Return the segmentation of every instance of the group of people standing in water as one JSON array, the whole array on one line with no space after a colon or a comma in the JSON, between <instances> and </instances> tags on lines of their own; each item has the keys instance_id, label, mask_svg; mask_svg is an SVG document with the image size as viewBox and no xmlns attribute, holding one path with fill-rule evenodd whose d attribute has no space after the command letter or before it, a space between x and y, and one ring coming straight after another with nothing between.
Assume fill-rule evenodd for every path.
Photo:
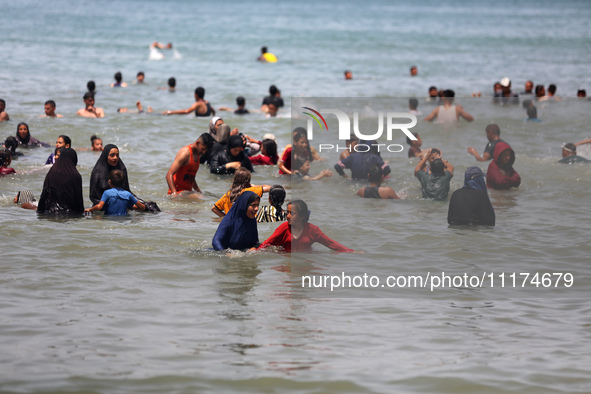
<instances>
[{"instance_id":1,"label":"group of people standing in water","mask_svg":"<svg viewBox=\"0 0 591 394\"><path fill-rule=\"evenodd\" d=\"M258 140L229 127L221 117L213 116L209 124L209 132L201 134L196 141L180 149L166 175L166 181L171 198L200 198L202 190L195 181L200 165L207 165L212 174L234 176L232 187L212 207L213 213L223 218L213 238L212 244L215 249L258 250L277 245L288 251L309 251L313 243L318 242L338 252L354 252L328 237L317 227L309 223L309 211L305 201L297 200L287 203L287 210L282 209L287 194L281 185L251 185L251 175L256 165L276 165L279 174L290 176L290 181L313 181L332 176L333 172L327 169L316 175L310 174L311 162L322 159L310 145L305 128L295 128L292 133L292 142L279 155L275 135L267 134ZM127 215L130 208L155 212L160 210L156 203L144 201L130 191L127 169L120 157L118 146L111 144L102 147L102 140L95 136L91 137L91 150L102 151L91 173L89 197L94 206L85 209L82 194L82 178L76 167L78 159L69 136L61 135L57 138L55 150L48 158L46 164L51 166L45 178L39 202L34 201L32 193L27 191L20 192L14 200L25 208L34 208L41 214L55 213L88 214L101 210L107 215ZM476 166L468 168L464 175L464 187L452 193L448 211L449 225L466 224L495 226L495 214L486 189L514 189L522 183L519 174L514 170L515 154L511 146L500 138L500 128L492 123L485 130L488 143L482 156L472 147L467 148L477 161L490 161L486 175ZM381 185L391 172L389 165L382 158L375 141L363 141L352 135L334 168L335 172L345 178L349 177L344 170L351 170L351 179L370 183L358 190L357 195L364 198L387 199L400 199L393 188ZM423 197L435 200L447 200L454 168L436 148L422 150L422 138L414 132L416 140L406 139L409 144L408 157L419 157L414 173L421 185ZM0 153L0 169L2 175L15 173L9 166L18 146L31 148L51 146L32 137L27 123L19 123L15 137L9 137L5 143L6 151ZM439 104L424 120L447 123L474 119L461 106L453 105L455 93L450 90L444 90ZM165 114L198 112L199 105L204 104L205 116L215 115L214 111L204 99L204 88L197 88L195 93L196 103L186 111L166 111ZM259 222L283 222L266 241L259 243L257 227ZM55 103L48 101L46 105L46 116L59 117L55 112ZM86 94L84 99L87 106L93 107L93 94ZM260 205L264 193L269 193L269 205ZM418 114L416 100L408 105L412 113ZM361 144L368 146L366 151L357 151L354 147ZM567 146L564 150L576 152L576 147Z\"/></svg>"}]
</instances>

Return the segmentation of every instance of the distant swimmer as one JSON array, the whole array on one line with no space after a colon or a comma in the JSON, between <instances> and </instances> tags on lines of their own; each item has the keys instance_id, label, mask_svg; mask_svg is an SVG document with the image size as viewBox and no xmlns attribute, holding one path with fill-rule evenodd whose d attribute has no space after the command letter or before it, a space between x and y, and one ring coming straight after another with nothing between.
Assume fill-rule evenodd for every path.
<instances>
[{"instance_id":1,"label":"distant swimmer","mask_svg":"<svg viewBox=\"0 0 591 394\"><path fill-rule=\"evenodd\" d=\"M410 75L413 77L418 75L418 69L416 65L414 65L410 67Z\"/></svg>"},{"instance_id":2,"label":"distant swimmer","mask_svg":"<svg viewBox=\"0 0 591 394\"><path fill-rule=\"evenodd\" d=\"M261 48L261 54L258 58L257 60L261 62L263 62L274 63L278 61L278 58L273 54L269 52L268 51L266 46L265 46Z\"/></svg>"},{"instance_id":3,"label":"distant swimmer","mask_svg":"<svg viewBox=\"0 0 591 394\"><path fill-rule=\"evenodd\" d=\"M64 116L55 113L56 105L55 101L51 100L49 100L45 102L44 107L45 114L40 116L43 117L54 117L61 118Z\"/></svg>"},{"instance_id":4,"label":"distant swimmer","mask_svg":"<svg viewBox=\"0 0 591 394\"><path fill-rule=\"evenodd\" d=\"M96 92L96 85L94 81L92 80L91 80L87 82L87 89L89 93L95 94Z\"/></svg>"},{"instance_id":5,"label":"distant swimmer","mask_svg":"<svg viewBox=\"0 0 591 394\"><path fill-rule=\"evenodd\" d=\"M591 161L581 156L577 155L577 148L575 144L571 143L567 143L562 146L562 158L557 162L565 164L584 163L590 163Z\"/></svg>"},{"instance_id":6,"label":"distant swimmer","mask_svg":"<svg viewBox=\"0 0 591 394\"><path fill-rule=\"evenodd\" d=\"M6 103L4 99L0 99L0 121L8 121L9 119L9 115L5 112Z\"/></svg>"},{"instance_id":7,"label":"distant swimmer","mask_svg":"<svg viewBox=\"0 0 591 394\"><path fill-rule=\"evenodd\" d=\"M122 79L122 73L118 71L119 72L116 72L114 76L115 82L116 83L111 84L111 87L127 87L127 83L123 82Z\"/></svg>"},{"instance_id":8,"label":"distant swimmer","mask_svg":"<svg viewBox=\"0 0 591 394\"><path fill-rule=\"evenodd\" d=\"M284 102L281 97L281 93L275 85L271 85L269 88L269 96L265 97L261 105L261 111L265 114L269 112L269 104L272 103L275 105L276 109L278 109L284 106Z\"/></svg>"},{"instance_id":9,"label":"distant swimmer","mask_svg":"<svg viewBox=\"0 0 591 394\"><path fill-rule=\"evenodd\" d=\"M102 108L94 107L95 102L94 98L94 94L88 92L83 95L83 100L85 104L85 108L83 108L77 111L76 115L84 117L101 118L105 117L105 114Z\"/></svg>"},{"instance_id":10,"label":"distant swimmer","mask_svg":"<svg viewBox=\"0 0 591 394\"><path fill-rule=\"evenodd\" d=\"M511 89L511 80L507 77L503 77L500 82L501 90L500 92L495 92L493 99L493 104L504 105L515 105L519 104L519 98L517 93L513 93Z\"/></svg>"},{"instance_id":11,"label":"distant swimmer","mask_svg":"<svg viewBox=\"0 0 591 394\"><path fill-rule=\"evenodd\" d=\"M581 88L577 90L577 98L586 98L586 90L583 88Z\"/></svg>"},{"instance_id":12,"label":"distant swimmer","mask_svg":"<svg viewBox=\"0 0 591 394\"><path fill-rule=\"evenodd\" d=\"M161 114L166 115L188 114L195 111L195 117L204 117L215 116L215 110L208 101L204 100L205 90L203 87L197 87L194 94L195 102L187 109L171 111L165 111Z\"/></svg>"},{"instance_id":13,"label":"distant swimmer","mask_svg":"<svg viewBox=\"0 0 591 394\"><path fill-rule=\"evenodd\" d=\"M528 116L529 117L525 120L527 121L542 122L540 121L542 120L537 117L537 109L534 104L532 100L524 100L522 104L525 109Z\"/></svg>"},{"instance_id":14,"label":"distant swimmer","mask_svg":"<svg viewBox=\"0 0 591 394\"><path fill-rule=\"evenodd\" d=\"M142 71L141 71L137 73L136 80L134 83L139 84L143 84L145 79L145 73Z\"/></svg>"},{"instance_id":15,"label":"distant swimmer","mask_svg":"<svg viewBox=\"0 0 591 394\"><path fill-rule=\"evenodd\" d=\"M142 105L140 101L138 100L136 103L137 111L133 110L130 110L126 107L118 108L117 112L124 113L137 113L142 114L145 112ZM152 113L153 111L151 106L149 106L147 112L148 113Z\"/></svg>"},{"instance_id":16,"label":"distant swimmer","mask_svg":"<svg viewBox=\"0 0 591 394\"><path fill-rule=\"evenodd\" d=\"M454 101L455 93L453 90L445 90L443 93L442 102L443 104L434 109L424 120L427 121L432 121L437 118L437 123L454 123L458 122L460 117L464 118L465 120L469 122L473 121L473 117L469 114L459 105L452 105Z\"/></svg>"},{"instance_id":17,"label":"distant swimmer","mask_svg":"<svg viewBox=\"0 0 591 394\"><path fill-rule=\"evenodd\" d=\"M161 49L172 49L172 43L164 44L156 41L151 44L149 48L150 50L149 60L161 60L165 58L164 54L158 50Z\"/></svg>"},{"instance_id":18,"label":"distant swimmer","mask_svg":"<svg viewBox=\"0 0 591 394\"><path fill-rule=\"evenodd\" d=\"M347 70L344 72L344 76L345 80L352 80L353 78L352 72L349 70Z\"/></svg>"},{"instance_id":19,"label":"distant swimmer","mask_svg":"<svg viewBox=\"0 0 591 394\"><path fill-rule=\"evenodd\" d=\"M94 151L103 151L103 144L102 139L101 139L95 135L94 135L90 137L91 145L91 150Z\"/></svg>"},{"instance_id":20,"label":"distant swimmer","mask_svg":"<svg viewBox=\"0 0 591 394\"><path fill-rule=\"evenodd\" d=\"M236 114L240 115L249 114L249 110L245 108L245 98L241 96L240 96L236 98L236 100L237 108L235 109L228 107L222 107L218 108L218 111L233 111L235 115Z\"/></svg>"}]
</instances>

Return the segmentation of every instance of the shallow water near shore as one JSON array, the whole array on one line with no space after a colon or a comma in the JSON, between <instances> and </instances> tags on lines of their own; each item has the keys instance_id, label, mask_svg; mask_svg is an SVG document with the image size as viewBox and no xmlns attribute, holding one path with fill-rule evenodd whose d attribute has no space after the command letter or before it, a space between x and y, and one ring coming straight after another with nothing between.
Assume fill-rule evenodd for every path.
<instances>
[{"instance_id":1,"label":"shallow water near shore","mask_svg":"<svg viewBox=\"0 0 591 394\"><path fill-rule=\"evenodd\" d=\"M88 147L92 133L119 146L134 194L157 202L163 212L152 214L133 212L128 218L84 217L44 217L18 207L12 201L19 190L31 190L38 199L47 169L42 166L52 149L27 150L12 163L18 174L0 178L0 241L3 245L0 266L0 391L7 392L462 392L589 392L591 357L589 207L590 165L560 165L561 144L591 138L589 102L571 97L581 85L591 91L588 75L591 9L587 2L505 2L468 6L460 1L413 4L393 2L260 3L230 1L217 3L110 1L89 7L60 0L48 7L37 1L25 1L3 6L0 49L6 54L0 68L0 97L6 99L11 121L0 124L0 137L14 136L18 122L27 122L34 137L52 144L60 133L71 137L75 148ZM364 254L335 254L316 244L314 252L295 256L275 251L229 256L211 250L211 240L219 223L210 207L230 187L231 179L212 175L202 166L196 178L205 195L198 201L169 200L164 177L177 151L207 130L208 120L187 116L159 116L159 112L190 107L195 87L203 85L213 106L233 106L236 95L245 95L249 109L257 109L272 83L281 89L286 105L274 120L257 113L244 117L222 112L225 122L256 138L275 133L281 150L289 141L292 129L302 118L293 96L315 108L315 97L340 97L332 103L355 102L356 97L377 97L372 106L405 113L409 97L419 98L419 132L426 147L438 147L455 168L451 191L462 186L464 169L475 164L487 169L465 151L470 145L481 153L486 145L485 128L491 121L500 125L502 138L516 150L515 167L523 179L519 189L488 192L496 212L496 227L448 227L446 202L424 201L412 170L418 161L402 154L383 153L393 172L385 183L405 198L399 201L364 200L353 196L361 185L335 176L315 182L293 183L277 174L277 168L259 167L253 175L254 184L284 184L290 198L303 198L310 206L311 218L328 236ZM438 275L453 275L495 275L495 286L426 290L378 288L302 289L300 275ZM527 122L524 108L491 105L492 82L509 75L518 93L527 79L542 84L556 83L564 101L536 104L541 122ZM456 100L476 121L449 127L420 121L435 107L423 99L430 85L456 90ZM88 79L98 83L97 103L108 115L103 119L75 118ZM520 273L571 273L573 286L521 286ZM99 154L78 150L86 208L90 174ZM179 56L167 51L163 60L149 60L149 43L172 41ZM39 119L46 99L54 99L64 119ZM339 154L327 151L312 167L313 175L334 165ZM281 59L276 65L254 62L262 44ZM138 99L155 114L116 113L118 107L133 109ZM130 86L124 90L107 87L119 69ZM176 93L159 90L172 75L179 81ZM267 239L277 225L260 224L259 240ZM312 146L335 139L316 130ZM146 85L130 84L139 70L146 72ZM365 112L363 122L375 127L373 109ZM411 63L419 66L419 77L407 76ZM345 68L353 70L353 81L341 80ZM517 286L510 285L509 274L517 272ZM392 142L407 146L402 133ZM500 288L500 274L505 273L506 287ZM479 90L485 97L468 97Z\"/></svg>"}]
</instances>

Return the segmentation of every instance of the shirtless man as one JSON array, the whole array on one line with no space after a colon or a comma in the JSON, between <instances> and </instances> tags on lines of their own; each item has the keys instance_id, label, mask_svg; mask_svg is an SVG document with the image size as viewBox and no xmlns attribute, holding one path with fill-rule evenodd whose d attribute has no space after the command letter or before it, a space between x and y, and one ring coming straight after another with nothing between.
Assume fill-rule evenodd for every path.
<instances>
[{"instance_id":1,"label":"shirtless man","mask_svg":"<svg viewBox=\"0 0 591 394\"><path fill-rule=\"evenodd\" d=\"M9 116L5 111L6 104L4 99L0 99L0 121L7 121L9 120Z\"/></svg>"},{"instance_id":2,"label":"shirtless man","mask_svg":"<svg viewBox=\"0 0 591 394\"><path fill-rule=\"evenodd\" d=\"M204 117L215 116L215 111L208 101L204 101L205 89L202 87L197 87L195 91L195 102L190 108L181 110L171 111L165 111L162 113L163 115L184 114L188 114L194 112L197 117Z\"/></svg>"},{"instance_id":3,"label":"shirtless man","mask_svg":"<svg viewBox=\"0 0 591 394\"><path fill-rule=\"evenodd\" d=\"M83 100L85 104L85 108L83 108L77 111L76 115L84 117L97 118L104 118L105 114L102 108L94 107L94 95L88 92L83 95Z\"/></svg>"},{"instance_id":4,"label":"shirtless man","mask_svg":"<svg viewBox=\"0 0 591 394\"><path fill-rule=\"evenodd\" d=\"M213 147L214 141L213 137L207 133L203 133L194 143L180 149L177 154L173 163L166 174L166 178L169 188L168 194L174 197L178 196L181 192L186 190L190 192L194 190L199 193L202 193L196 182L195 177L199 167L199 161L200 157Z\"/></svg>"},{"instance_id":5,"label":"shirtless man","mask_svg":"<svg viewBox=\"0 0 591 394\"><path fill-rule=\"evenodd\" d=\"M56 104L53 100L50 100L46 101L44 106L45 114L40 117L54 117L61 118L64 116L55 113L56 105Z\"/></svg>"}]
</instances>

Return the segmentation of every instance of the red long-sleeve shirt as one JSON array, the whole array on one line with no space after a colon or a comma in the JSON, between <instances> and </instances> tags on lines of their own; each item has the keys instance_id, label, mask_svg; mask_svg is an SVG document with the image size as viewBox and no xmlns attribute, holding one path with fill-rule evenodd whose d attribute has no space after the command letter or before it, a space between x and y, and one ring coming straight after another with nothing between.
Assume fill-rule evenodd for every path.
<instances>
[{"instance_id":1,"label":"red long-sleeve shirt","mask_svg":"<svg viewBox=\"0 0 591 394\"><path fill-rule=\"evenodd\" d=\"M277 246L281 246L288 252L306 252L311 251L311 247L316 241L331 249L340 252L353 252L354 250L346 247L328 237L316 226L305 222L303 231L299 238L293 238L290 227L286 221L278 227L272 235L257 248L257 250L265 248L272 245Z\"/></svg>"}]
</instances>

